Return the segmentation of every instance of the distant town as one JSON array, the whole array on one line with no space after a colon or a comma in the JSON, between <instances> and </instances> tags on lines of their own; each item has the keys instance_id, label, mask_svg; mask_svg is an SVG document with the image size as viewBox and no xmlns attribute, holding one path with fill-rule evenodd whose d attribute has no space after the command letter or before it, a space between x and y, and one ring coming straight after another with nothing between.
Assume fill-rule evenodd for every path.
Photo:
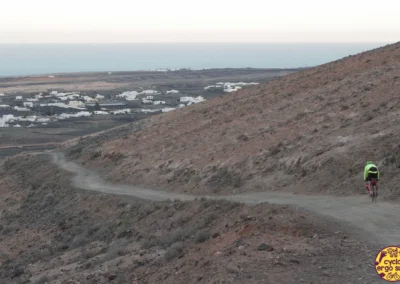
<instances>
[{"instance_id":1,"label":"distant town","mask_svg":"<svg viewBox=\"0 0 400 284\"><path fill-rule=\"evenodd\" d=\"M141 89L139 90L122 92L116 95L97 94L91 95L79 92L61 92L56 90L30 95L16 95L0 93L0 127L44 127L54 122L59 121L99 115L133 115L136 113L156 113L167 112L201 102L206 99L202 96L188 96L175 89L160 91L156 89ZM204 91L209 92L221 92L229 93L234 92L246 86L259 84L253 82L249 83L239 82L235 83L227 82L220 82L204 87Z\"/></svg>"}]
</instances>

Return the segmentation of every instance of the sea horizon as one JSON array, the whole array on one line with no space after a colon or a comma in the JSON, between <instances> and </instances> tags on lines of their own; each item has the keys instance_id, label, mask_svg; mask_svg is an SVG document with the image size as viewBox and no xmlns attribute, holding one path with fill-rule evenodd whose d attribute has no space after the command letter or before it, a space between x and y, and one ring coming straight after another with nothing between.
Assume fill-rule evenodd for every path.
<instances>
[{"instance_id":1,"label":"sea horizon","mask_svg":"<svg viewBox=\"0 0 400 284\"><path fill-rule=\"evenodd\" d=\"M223 68L252 68L281 69L304 68L312 67L333 61L352 55L389 44L376 42L350 43L231 43L25 43L21 44L11 43L0 43L0 77L11 77L49 75L72 73L149 71L164 69L181 69L185 68L195 70Z\"/></svg>"}]
</instances>

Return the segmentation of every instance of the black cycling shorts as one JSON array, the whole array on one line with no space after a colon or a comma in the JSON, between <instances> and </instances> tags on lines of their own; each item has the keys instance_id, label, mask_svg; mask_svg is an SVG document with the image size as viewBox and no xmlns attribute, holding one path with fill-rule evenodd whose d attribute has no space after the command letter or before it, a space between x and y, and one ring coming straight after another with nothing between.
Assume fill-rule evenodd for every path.
<instances>
[{"instance_id":1,"label":"black cycling shorts","mask_svg":"<svg viewBox=\"0 0 400 284\"><path fill-rule=\"evenodd\" d=\"M367 181L371 181L372 179L376 179L377 181L378 177L378 174L376 173L368 173L367 180Z\"/></svg>"}]
</instances>

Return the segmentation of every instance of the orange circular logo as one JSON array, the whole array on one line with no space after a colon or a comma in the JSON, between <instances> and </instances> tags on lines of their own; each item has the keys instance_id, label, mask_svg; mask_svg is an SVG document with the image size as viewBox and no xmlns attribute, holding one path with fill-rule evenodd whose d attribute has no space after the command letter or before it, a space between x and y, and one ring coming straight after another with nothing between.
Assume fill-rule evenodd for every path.
<instances>
[{"instance_id":1,"label":"orange circular logo","mask_svg":"<svg viewBox=\"0 0 400 284\"><path fill-rule=\"evenodd\" d=\"M400 281L400 247L394 246L389 246L381 250L377 255L375 261L375 267L376 271L381 278L389 282L393 282Z\"/></svg>"}]
</instances>

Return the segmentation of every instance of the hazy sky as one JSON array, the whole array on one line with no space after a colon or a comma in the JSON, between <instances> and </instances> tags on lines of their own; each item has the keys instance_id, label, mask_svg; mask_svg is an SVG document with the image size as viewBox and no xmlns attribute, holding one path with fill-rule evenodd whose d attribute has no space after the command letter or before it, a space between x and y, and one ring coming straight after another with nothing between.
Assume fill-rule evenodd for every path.
<instances>
[{"instance_id":1,"label":"hazy sky","mask_svg":"<svg viewBox=\"0 0 400 284\"><path fill-rule=\"evenodd\" d=\"M304 42L341 42L345 41L374 42L392 42L400 40L400 1L396 0L337 0L333 1L313 0L249 0L243 1L221 0L204 0L200 1L180 0L71 0L67 1L45 0L11 0L2 2L0 12L0 43L9 42Z\"/></svg>"}]
</instances>

